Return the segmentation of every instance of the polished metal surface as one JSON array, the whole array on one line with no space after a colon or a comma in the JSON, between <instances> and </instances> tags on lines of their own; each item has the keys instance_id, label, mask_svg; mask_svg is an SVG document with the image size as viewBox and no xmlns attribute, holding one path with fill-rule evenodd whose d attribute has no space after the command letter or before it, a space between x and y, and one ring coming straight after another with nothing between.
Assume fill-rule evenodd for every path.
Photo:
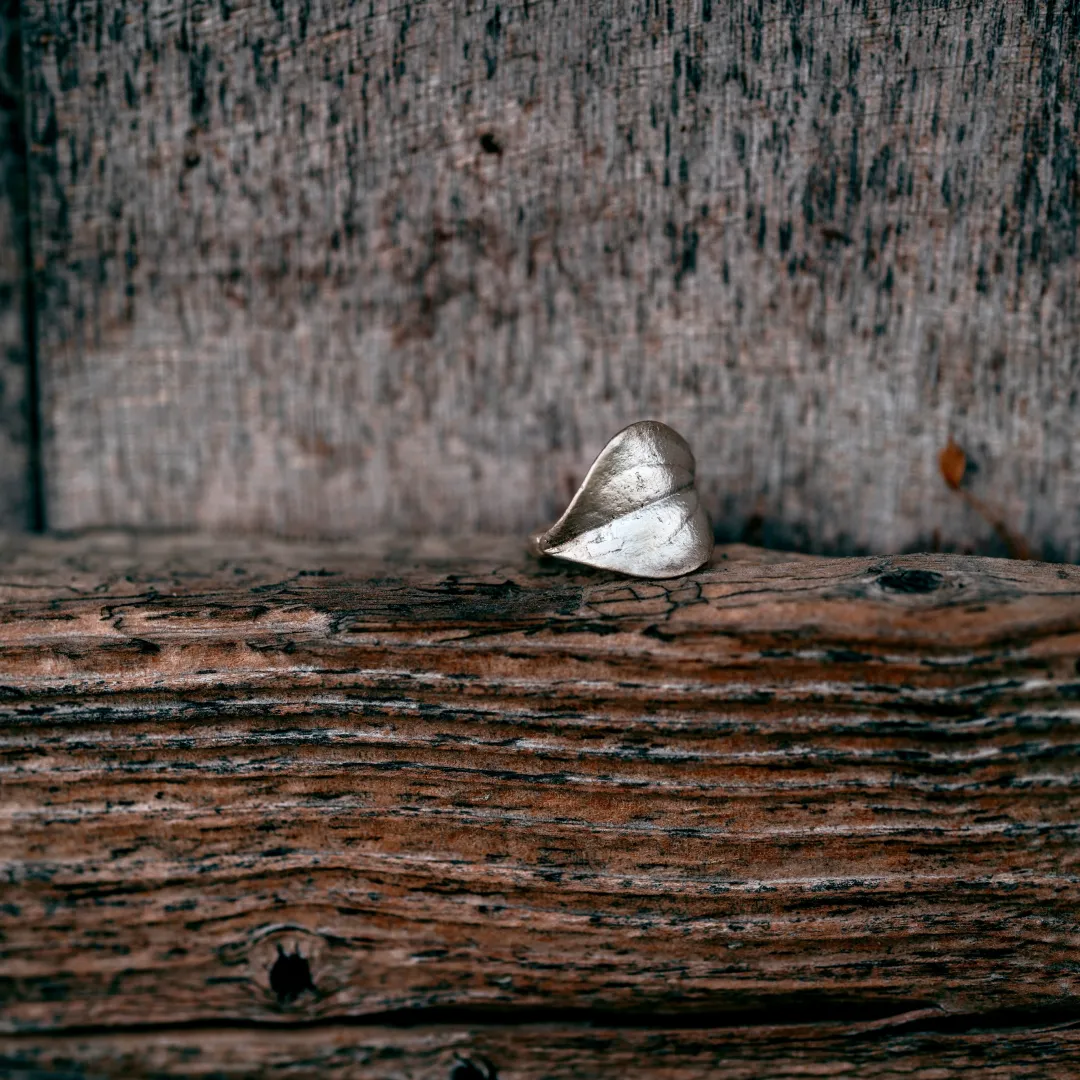
<instances>
[{"instance_id":1,"label":"polished metal surface","mask_svg":"<svg viewBox=\"0 0 1080 1080\"><path fill-rule=\"evenodd\" d=\"M638 577L669 578L686 574L707 562L713 550L713 529L694 486L695 459L686 440L666 424L644 420L627 427L614 436L598 456L564 514L550 529L531 538L536 553Z\"/></svg>"}]
</instances>

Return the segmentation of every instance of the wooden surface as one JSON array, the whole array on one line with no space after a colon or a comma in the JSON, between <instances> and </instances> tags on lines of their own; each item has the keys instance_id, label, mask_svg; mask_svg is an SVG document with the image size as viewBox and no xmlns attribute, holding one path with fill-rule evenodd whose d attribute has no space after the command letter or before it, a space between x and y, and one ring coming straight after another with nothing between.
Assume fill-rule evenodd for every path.
<instances>
[{"instance_id":1,"label":"wooden surface","mask_svg":"<svg viewBox=\"0 0 1080 1080\"><path fill-rule=\"evenodd\" d=\"M0 1038L0 1067L21 1080L80 1080L84 1077L122 1077L126 1080L175 1076L234 1080L278 1075L315 1080L584 1080L596 1077L628 1077L672 1080L721 1076L725 1080L788 1080L793 1077L857 1077L878 1080L949 1080L956 1077L1002 1080L1080 1076L1080 1036L1069 1024L941 1034L926 1016L898 1020L897 1027L837 1024L769 1025L711 1030L646 1030L562 1025L408 1029L337 1026L238 1033L211 1029L98 1036Z\"/></svg>"},{"instance_id":2,"label":"wooden surface","mask_svg":"<svg viewBox=\"0 0 1080 1080\"><path fill-rule=\"evenodd\" d=\"M0 881L0 1062L36 1076L78 1065L74 1075L245 1075L290 1061L296 1075L451 1076L453 1051L486 1055L504 1077L618 1075L626 1063L669 1063L669 1076L698 1076L730 1058L734 1077L823 1074L965 1076L978 1060L1007 1076L1066 1074L1077 1066L1079 845L1080 568L951 556L823 560L725 547L706 570L660 585L531 560L506 541L345 546L106 535L0 546Z\"/></svg>"},{"instance_id":3,"label":"wooden surface","mask_svg":"<svg viewBox=\"0 0 1080 1080\"><path fill-rule=\"evenodd\" d=\"M62 529L94 525L203 526L347 536L374 526L405 532L484 529L517 533L554 521L594 455L615 431L637 418L663 419L689 438L718 535L819 551L1000 550L989 525L940 481L936 456L952 435L977 468L968 481L1042 557L1080 561L1080 313L1078 295L1080 16L1075 3L868 0L864 3L688 0L361 3L152 0L142 4L25 0L49 518Z\"/></svg>"},{"instance_id":4,"label":"wooden surface","mask_svg":"<svg viewBox=\"0 0 1080 1080\"><path fill-rule=\"evenodd\" d=\"M26 282L27 272L25 234L27 200L26 181L25 140L23 133L20 48L16 0L0 0L0 530L24 529L34 524L31 464L29 359L26 333Z\"/></svg>"}]
</instances>

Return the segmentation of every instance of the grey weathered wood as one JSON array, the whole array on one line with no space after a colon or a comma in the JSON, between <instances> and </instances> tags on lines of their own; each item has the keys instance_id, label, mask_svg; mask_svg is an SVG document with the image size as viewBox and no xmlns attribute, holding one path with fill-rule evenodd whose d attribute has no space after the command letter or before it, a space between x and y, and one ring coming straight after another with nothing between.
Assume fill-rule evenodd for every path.
<instances>
[{"instance_id":1,"label":"grey weathered wood","mask_svg":"<svg viewBox=\"0 0 1080 1080\"><path fill-rule=\"evenodd\" d=\"M686 434L698 455L703 492L723 538L760 519L764 540L828 550L987 546L992 531L937 475L936 454L952 434L979 468L971 482L1044 557L1080 558L1080 309L1077 302L1079 15L1076 4L897 0L798 3L690 0L361 3L168 0L90 3L26 0L31 77L49 507L57 525L234 526L345 535L367 528L524 530L553 520L596 451L625 422L655 416Z\"/></svg>"},{"instance_id":2,"label":"grey weathered wood","mask_svg":"<svg viewBox=\"0 0 1080 1080\"><path fill-rule=\"evenodd\" d=\"M16 0L0 0L0 529L22 530L33 525L33 499L31 489L29 403L29 358L26 333L26 251L25 242L26 184L17 6Z\"/></svg>"}]
</instances>

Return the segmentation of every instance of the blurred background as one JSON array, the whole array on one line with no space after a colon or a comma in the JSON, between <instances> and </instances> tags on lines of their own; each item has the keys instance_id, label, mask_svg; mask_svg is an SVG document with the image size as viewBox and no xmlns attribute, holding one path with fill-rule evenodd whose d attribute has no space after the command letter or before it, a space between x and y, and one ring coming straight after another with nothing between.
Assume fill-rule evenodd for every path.
<instances>
[{"instance_id":1,"label":"blurred background","mask_svg":"<svg viewBox=\"0 0 1080 1080\"><path fill-rule=\"evenodd\" d=\"M386 0L3 0L0 109L0 528L204 530L340 537L374 531L523 533L555 519L607 438L634 419L660 418L689 439L718 537L827 553L961 550L1080 561L1080 2L935 0L560 0L401 2Z\"/></svg>"}]
</instances>

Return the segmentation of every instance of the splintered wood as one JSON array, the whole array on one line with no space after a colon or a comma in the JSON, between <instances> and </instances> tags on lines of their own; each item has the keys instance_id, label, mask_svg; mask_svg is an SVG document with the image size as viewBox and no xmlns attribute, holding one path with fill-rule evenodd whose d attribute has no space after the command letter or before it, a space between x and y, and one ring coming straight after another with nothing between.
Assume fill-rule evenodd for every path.
<instances>
[{"instance_id":1,"label":"splintered wood","mask_svg":"<svg viewBox=\"0 0 1080 1080\"><path fill-rule=\"evenodd\" d=\"M0 549L0 684L3 893L0 908L0 1067L85 1068L88 1075L252 1075L294 1053L314 1075L451 1076L457 1051L488 1057L501 1077L596 1075L601 1027L620 1069L645 1062L649 1037L668 1047L670 1076L698 1075L722 1055L735 1076L787 1075L848 1060L882 1077L926 1059L950 1077L982 1059L1014 1077L1078 1061L1075 1036L1037 1033L1075 1014L1080 800L1080 568L953 556L817 559L720 548L706 570L659 585L532 559L499 542L354 553L342 547L100 537ZM817 1033L804 1045L762 1027L803 1024ZM197 1067L181 1047L202 1042L201 1024L216 1028ZM281 1025L271 1039L227 1025ZM323 1022L325 1041L294 1026Z\"/></svg>"}]
</instances>

